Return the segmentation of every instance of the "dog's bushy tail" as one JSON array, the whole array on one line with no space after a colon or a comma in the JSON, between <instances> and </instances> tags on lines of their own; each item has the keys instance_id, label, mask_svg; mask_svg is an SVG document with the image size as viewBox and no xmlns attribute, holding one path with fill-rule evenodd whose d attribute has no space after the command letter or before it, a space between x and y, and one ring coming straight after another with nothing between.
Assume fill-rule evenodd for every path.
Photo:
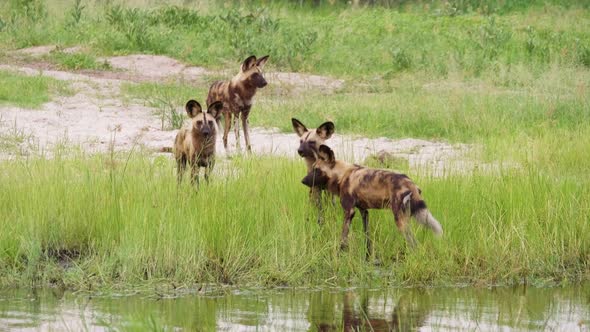
<instances>
[{"instance_id":1,"label":"dog's bushy tail","mask_svg":"<svg viewBox=\"0 0 590 332\"><path fill-rule=\"evenodd\" d=\"M431 229L435 234L439 236L443 234L443 230L441 225L440 224L434 217L427 208L424 208L419 210L415 213L413 215L419 223Z\"/></svg>"},{"instance_id":2,"label":"dog's bushy tail","mask_svg":"<svg viewBox=\"0 0 590 332\"><path fill-rule=\"evenodd\" d=\"M444 233L441 225L434 217L428 209L425 202L422 198L420 189L414 187L403 199L404 205L409 203L410 207L411 215L422 225L431 229L436 235L440 236Z\"/></svg>"}]
</instances>

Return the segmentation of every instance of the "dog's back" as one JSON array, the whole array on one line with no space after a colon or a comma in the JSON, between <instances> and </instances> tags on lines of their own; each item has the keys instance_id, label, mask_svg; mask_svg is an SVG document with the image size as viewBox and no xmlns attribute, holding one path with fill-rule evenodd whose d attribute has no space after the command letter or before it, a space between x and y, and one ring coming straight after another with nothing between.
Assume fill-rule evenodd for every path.
<instances>
[{"instance_id":1,"label":"dog's back","mask_svg":"<svg viewBox=\"0 0 590 332\"><path fill-rule=\"evenodd\" d=\"M344 178L340 190L347 192L353 192L363 206L360 208L369 209L380 209L388 206L392 203L400 203L404 194L411 192L414 198L419 198L419 194L416 186L406 175L387 170L375 169L354 165L350 171L348 176Z\"/></svg>"},{"instance_id":2,"label":"dog's back","mask_svg":"<svg viewBox=\"0 0 590 332\"><path fill-rule=\"evenodd\" d=\"M429 211L417 185L406 175L387 170L369 168L353 165L348 175L340 179L339 195L352 194L356 199L356 206L362 209L374 209L391 208L396 215L396 218L403 215L413 215L419 223L430 228L436 234L442 234L442 227Z\"/></svg>"}]
</instances>

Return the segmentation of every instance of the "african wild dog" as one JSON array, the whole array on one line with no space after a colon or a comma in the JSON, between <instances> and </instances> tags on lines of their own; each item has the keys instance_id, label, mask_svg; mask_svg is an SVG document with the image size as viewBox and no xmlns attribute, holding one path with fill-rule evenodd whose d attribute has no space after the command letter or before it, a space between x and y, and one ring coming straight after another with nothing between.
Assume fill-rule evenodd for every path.
<instances>
[{"instance_id":1,"label":"african wild dog","mask_svg":"<svg viewBox=\"0 0 590 332\"><path fill-rule=\"evenodd\" d=\"M332 150L325 145L321 145L318 150L316 162L313 167L324 172L328 179L327 184L327 190L339 196L345 215L341 238L341 249L347 249L347 238L351 221L355 213L355 206L361 213L367 244L367 258L372 254L371 241L369 236L368 209L377 209L390 208L394 214L396 225L411 247L415 247L416 242L409 226L410 216L414 216L419 223L430 228L436 235L442 235L442 227L429 211L421 195L421 190L405 175L386 170L374 169L351 164L336 159ZM310 173L301 181L310 187L314 175Z\"/></svg>"},{"instance_id":2,"label":"african wild dog","mask_svg":"<svg viewBox=\"0 0 590 332\"><path fill-rule=\"evenodd\" d=\"M249 152L251 152L251 147L249 135L248 118L252 106L253 98L257 89L265 87L267 83L263 76L262 69L267 61L269 56L267 55L257 60L255 56L248 57L241 65L240 72L229 81L218 81L213 83L210 88L207 99L207 103L209 104L215 101L222 101L224 104L223 112L224 122L224 128L223 141L224 147L227 151L227 141L229 132L231 128L232 116L234 117L234 129L236 140L236 145L239 150L240 145L238 117L241 117L246 147ZM219 126L220 116L216 118Z\"/></svg>"},{"instance_id":3,"label":"african wild dog","mask_svg":"<svg viewBox=\"0 0 590 332\"><path fill-rule=\"evenodd\" d=\"M300 138L300 143L297 151L300 156L304 158L307 168L307 174L311 173L313 169L313 165L316 160L315 154L319 146L320 146L334 134L335 127L332 122L326 122L322 124L316 129L308 130L305 125L295 118L292 118L292 123L294 131ZM312 181L310 188L310 199L314 202L318 209L318 224L321 224L322 220L321 191L324 190L327 182L327 178L321 171L317 170L312 174L318 175L311 179Z\"/></svg>"},{"instance_id":4,"label":"african wild dog","mask_svg":"<svg viewBox=\"0 0 590 332\"><path fill-rule=\"evenodd\" d=\"M215 159L216 133L217 134L215 119L224 105L220 102L215 102L208 106L207 112L203 112L200 104L194 100L189 100L185 107L187 113L190 118L190 124L180 129L176 137L174 147L174 155L177 162L177 180L180 185L187 163L191 166L191 184L195 182L199 183L199 167L205 167L205 180L208 181L210 173L214 167Z\"/></svg>"}]
</instances>

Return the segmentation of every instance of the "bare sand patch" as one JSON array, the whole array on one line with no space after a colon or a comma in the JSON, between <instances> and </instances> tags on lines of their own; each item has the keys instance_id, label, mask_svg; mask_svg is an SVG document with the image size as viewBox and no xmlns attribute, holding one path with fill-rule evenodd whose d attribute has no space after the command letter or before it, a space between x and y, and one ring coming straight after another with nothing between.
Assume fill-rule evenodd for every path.
<instances>
[{"instance_id":1,"label":"bare sand patch","mask_svg":"<svg viewBox=\"0 0 590 332\"><path fill-rule=\"evenodd\" d=\"M21 152L26 153L44 152L48 156L56 146L70 145L77 146L90 153L113 151L127 151L141 148L156 152L173 145L176 130L167 131L161 129L161 121L155 114L155 109L145 106L138 101L124 102L120 95L121 80L94 77L76 73L52 70L39 70L28 68L0 65L0 69L10 69L29 75L43 75L70 82L75 92L72 96L60 96L36 110L9 106L0 106L0 134L8 135L12 132L26 133L28 139ZM415 139L394 140L386 138L369 138L357 136L336 134L328 143L336 151L338 158L353 162L361 163L369 156L385 152L408 160L411 169L417 170L422 169L434 175L441 175L457 165L464 169L473 167L465 162L465 154L470 150L470 146L463 144L452 144ZM250 131L254 154L260 155L269 154L295 158L300 158L296 153L299 139L294 133L282 133L275 129L254 128ZM241 151L235 149L235 138L232 131L229 136L230 154L243 153L243 143ZM217 152L220 157L227 156L219 134ZM1 151L4 157L14 155L14 151ZM176 112L184 112L180 104ZM183 71L177 66L177 71Z\"/></svg>"},{"instance_id":2,"label":"bare sand patch","mask_svg":"<svg viewBox=\"0 0 590 332\"><path fill-rule=\"evenodd\" d=\"M179 77L179 76L189 80L197 80L210 73L209 71L201 67L197 67L187 66L176 60L166 56L148 55L143 55L133 55L112 57L104 58L103 60L108 62L113 68L139 73L143 75L154 79L163 78L167 78L172 76Z\"/></svg>"},{"instance_id":3,"label":"bare sand patch","mask_svg":"<svg viewBox=\"0 0 590 332\"><path fill-rule=\"evenodd\" d=\"M192 81L199 80L203 80L208 76L222 77L224 79L231 79L237 72L239 67L236 63L235 70L227 70L219 71L209 70L201 67L187 66L176 60L165 56L143 55L129 55L101 59L101 61L107 61L113 68L138 74L156 79L161 78L174 78ZM300 93L306 90L312 90L319 91L323 93L331 93L340 89L344 86L344 81L323 76L297 73L281 72L266 72L265 76L270 85L287 92L292 93Z\"/></svg>"},{"instance_id":4,"label":"bare sand patch","mask_svg":"<svg viewBox=\"0 0 590 332\"><path fill-rule=\"evenodd\" d=\"M18 55L25 55L34 57L38 57L50 54L57 51L69 54L78 53L83 52L83 47L79 46L75 46L66 48L62 48L56 45L44 45L42 46L37 46L26 48L20 49L13 52L13 54Z\"/></svg>"},{"instance_id":5,"label":"bare sand patch","mask_svg":"<svg viewBox=\"0 0 590 332\"><path fill-rule=\"evenodd\" d=\"M24 74L33 75L42 75L71 82L75 93L71 96L60 96L45 104L38 110L14 107L0 107L0 115L3 121L0 131L6 134L13 130L29 133L39 151L50 152L56 145L64 143L78 145L88 152L104 152L112 148L116 150L128 150L137 145L144 145L148 147L156 147L173 141L174 133L160 130L160 121L153 113L153 109L140 105L123 103L119 95L121 80L96 78L62 71L40 71L29 68L13 68L9 66L0 66L3 69L14 69ZM36 151L25 151L31 153Z\"/></svg>"},{"instance_id":6,"label":"bare sand patch","mask_svg":"<svg viewBox=\"0 0 590 332\"><path fill-rule=\"evenodd\" d=\"M148 81L159 82L163 80L192 81L207 84L210 77L215 77L229 80L236 74L239 68L239 64L228 70L212 70L196 66L190 66L170 57L159 55L134 54L130 55L98 58L97 61L107 63L115 70L80 70L76 72L89 76L101 78L119 79L136 82L143 82ZM343 88L345 84L343 80L318 75L288 72L274 72L270 71L264 74L271 87L282 95L299 94L309 90L324 93L333 93ZM66 53L79 53L84 51L84 47L78 46L64 48L54 45L45 45L21 49L11 52L16 62L20 63L19 58L25 56L36 58L58 51ZM57 69L55 65L41 60L37 62L29 60L20 64L28 68L51 70Z\"/></svg>"}]
</instances>

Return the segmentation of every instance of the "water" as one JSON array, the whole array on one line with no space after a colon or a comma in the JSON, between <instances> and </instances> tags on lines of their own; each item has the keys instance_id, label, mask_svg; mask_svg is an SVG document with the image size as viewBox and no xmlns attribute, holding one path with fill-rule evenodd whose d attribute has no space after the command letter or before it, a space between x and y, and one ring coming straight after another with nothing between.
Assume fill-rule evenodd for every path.
<instances>
[{"instance_id":1,"label":"water","mask_svg":"<svg viewBox=\"0 0 590 332\"><path fill-rule=\"evenodd\" d=\"M146 331L154 330L295 331L385 331L494 330L531 330L590 331L590 284L583 286L538 289L525 287L482 289L466 288L365 290L361 289L245 291L207 288L173 297L153 295L124 295L92 296L61 292L53 289L37 290L0 290L0 331L25 330L37 331L124 330Z\"/></svg>"}]
</instances>

